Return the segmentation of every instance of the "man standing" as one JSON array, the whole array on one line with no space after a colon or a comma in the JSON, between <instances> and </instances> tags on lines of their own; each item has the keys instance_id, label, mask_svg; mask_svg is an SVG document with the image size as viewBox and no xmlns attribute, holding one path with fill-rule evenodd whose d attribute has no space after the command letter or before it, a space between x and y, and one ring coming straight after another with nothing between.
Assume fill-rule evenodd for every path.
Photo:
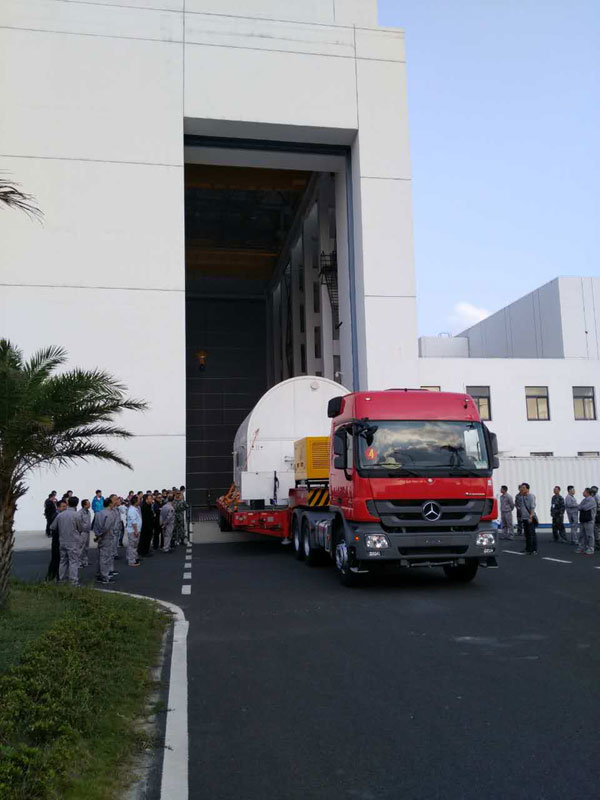
<instances>
[{"instance_id":1,"label":"man standing","mask_svg":"<svg viewBox=\"0 0 600 800\"><path fill-rule=\"evenodd\" d=\"M92 527L94 534L94 539L98 544L98 573L95 579L102 583L106 584L114 582L112 574L113 560L112 556L113 552L113 540L111 526L113 518L112 511L112 499L109 497L104 500L104 506L102 511L98 512L94 518Z\"/></svg>"},{"instance_id":2,"label":"man standing","mask_svg":"<svg viewBox=\"0 0 600 800\"><path fill-rule=\"evenodd\" d=\"M115 494L110 494L111 504L111 528L113 547L113 552L112 554L113 560L120 558L118 551L119 546L122 541L122 535L120 505L121 503L120 497Z\"/></svg>"},{"instance_id":3,"label":"man standing","mask_svg":"<svg viewBox=\"0 0 600 800\"><path fill-rule=\"evenodd\" d=\"M521 511L518 499L521 493L521 488L522 484L519 484L515 498L517 525L516 536L523 536L523 520L521 516Z\"/></svg>"},{"instance_id":4,"label":"man standing","mask_svg":"<svg viewBox=\"0 0 600 800\"><path fill-rule=\"evenodd\" d=\"M141 512L142 525L141 530L140 541L138 547L138 554L141 556L150 556L154 555L150 551L150 547L154 530L154 524L155 516L153 508L153 498L150 493L146 493L143 498L143 502Z\"/></svg>"},{"instance_id":5,"label":"man standing","mask_svg":"<svg viewBox=\"0 0 600 800\"><path fill-rule=\"evenodd\" d=\"M568 521L570 529L571 544L578 545L579 535L578 531L579 513L579 504L575 496L575 486L569 485L567 489L567 494L565 498L565 504Z\"/></svg>"},{"instance_id":6,"label":"man standing","mask_svg":"<svg viewBox=\"0 0 600 800\"><path fill-rule=\"evenodd\" d=\"M141 563L138 557L138 548L142 524L142 519L139 507L138 495L132 495L127 513L127 534L128 538L127 551L127 562L129 567L138 567Z\"/></svg>"},{"instance_id":7,"label":"man standing","mask_svg":"<svg viewBox=\"0 0 600 800\"><path fill-rule=\"evenodd\" d=\"M565 501L560 493L561 487L556 485L553 490L553 495L551 499L551 504L550 513L552 521L552 533L554 541L558 541L567 542L564 523Z\"/></svg>"},{"instance_id":8,"label":"man standing","mask_svg":"<svg viewBox=\"0 0 600 800\"><path fill-rule=\"evenodd\" d=\"M102 495L102 491L98 488L92 501L91 507L94 514L98 513L104 509L104 499Z\"/></svg>"},{"instance_id":9,"label":"man standing","mask_svg":"<svg viewBox=\"0 0 600 800\"><path fill-rule=\"evenodd\" d=\"M50 526L57 514L56 491L52 491L49 495L44 504L44 514L46 521L46 535L51 538L52 534L50 530Z\"/></svg>"},{"instance_id":10,"label":"man standing","mask_svg":"<svg viewBox=\"0 0 600 800\"><path fill-rule=\"evenodd\" d=\"M78 513L81 536L80 565L81 567L85 567L89 566L89 559L88 555L89 549L89 541L91 525L90 503L88 499L81 500L81 508Z\"/></svg>"},{"instance_id":11,"label":"man standing","mask_svg":"<svg viewBox=\"0 0 600 800\"><path fill-rule=\"evenodd\" d=\"M578 546L576 550L577 553L583 553L594 556L594 525L596 517L596 501L590 488L585 488L583 493L584 497L578 507L579 511L579 527L580 529Z\"/></svg>"},{"instance_id":12,"label":"man standing","mask_svg":"<svg viewBox=\"0 0 600 800\"><path fill-rule=\"evenodd\" d=\"M508 492L508 488L506 485L502 485L500 491L500 505L501 523L502 531L501 538L513 540L513 512L515 505L513 498Z\"/></svg>"},{"instance_id":13,"label":"man standing","mask_svg":"<svg viewBox=\"0 0 600 800\"><path fill-rule=\"evenodd\" d=\"M163 552L170 552L170 548L174 525L175 513L172 503L173 499L173 495L168 495L166 503L162 507L160 513L160 521L163 537Z\"/></svg>"},{"instance_id":14,"label":"man standing","mask_svg":"<svg viewBox=\"0 0 600 800\"><path fill-rule=\"evenodd\" d=\"M48 581L57 580L59 575L60 553L60 546L58 529L55 524L58 515L63 513L67 507L67 501L61 500L58 504L57 513L50 527L50 533L52 538L51 545L51 560L48 569L46 579Z\"/></svg>"},{"instance_id":15,"label":"man standing","mask_svg":"<svg viewBox=\"0 0 600 800\"><path fill-rule=\"evenodd\" d=\"M524 552L530 555L538 555L536 527L538 523L535 512L536 506L536 498L530 491L530 485L524 481L521 485L519 494L515 500L516 507L520 512L521 519L523 523L523 529L526 541L526 546Z\"/></svg>"},{"instance_id":16,"label":"man standing","mask_svg":"<svg viewBox=\"0 0 600 800\"><path fill-rule=\"evenodd\" d=\"M594 531L595 549L596 551L600 550L600 501L599 490L597 486L590 487L591 494L595 500L596 504L596 514L594 524Z\"/></svg>"},{"instance_id":17,"label":"man standing","mask_svg":"<svg viewBox=\"0 0 600 800\"><path fill-rule=\"evenodd\" d=\"M68 501L68 508L62 513L56 517L51 526L52 531L55 527L59 536L60 559L59 568L59 582L67 578L72 586L79 586L78 572L81 549L81 534L79 518L77 511L78 498L72 495Z\"/></svg>"}]
</instances>

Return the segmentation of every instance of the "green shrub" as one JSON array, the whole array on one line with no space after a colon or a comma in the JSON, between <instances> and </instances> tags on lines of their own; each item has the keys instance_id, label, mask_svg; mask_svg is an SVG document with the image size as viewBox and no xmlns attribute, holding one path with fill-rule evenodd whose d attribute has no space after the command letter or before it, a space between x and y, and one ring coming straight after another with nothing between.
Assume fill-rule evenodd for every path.
<instances>
[{"instance_id":1,"label":"green shrub","mask_svg":"<svg viewBox=\"0 0 600 800\"><path fill-rule=\"evenodd\" d=\"M137 737L134 721L142 713L149 688L149 670L156 658L167 617L153 604L124 596L84 589L38 585L31 587L20 587L12 592L40 592L51 602L63 604L65 611L40 638L26 646L19 663L0 676L0 797L4 800L46 800L52 798L111 798L118 789L117 770L135 750Z\"/></svg>"}]
</instances>

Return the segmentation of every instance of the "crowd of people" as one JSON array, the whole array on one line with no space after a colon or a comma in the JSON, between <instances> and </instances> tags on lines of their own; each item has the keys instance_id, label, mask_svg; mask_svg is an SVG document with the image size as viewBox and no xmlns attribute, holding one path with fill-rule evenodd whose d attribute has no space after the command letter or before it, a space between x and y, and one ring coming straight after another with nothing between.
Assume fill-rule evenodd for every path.
<instances>
[{"instance_id":1,"label":"crowd of people","mask_svg":"<svg viewBox=\"0 0 600 800\"><path fill-rule=\"evenodd\" d=\"M189 518L189 506L185 499L185 487L141 492L130 491L125 498L113 493L105 497L99 488L92 500L79 498L69 489L59 501L56 490L51 492L45 502L46 535L52 539L50 562L46 580L66 581L78 587L80 570L90 565L90 540L92 536L98 548L96 581L104 584L113 583L117 574L114 562L121 558L121 548L126 547L125 556L128 567L139 567L144 557L153 557L156 552L169 553L188 540Z\"/></svg>"},{"instance_id":2,"label":"crowd of people","mask_svg":"<svg viewBox=\"0 0 600 800\"><path fill-rule=\"evenodd\" d=\"M581 502L576 497L575 486L569 485L565 497L561 493L561 486L554 487L550 503L550 514L552 522L552 535L554 541L574 545L577 553L593 556L596 551L600 550L600 500L598 486L585 487ZM531 555L536 555L538 551L537 530L539 523L536 511L536 496L531 492L529 483L521 483L514 498L509 494L507 485L501 486L499 502L501 531L500 538L513 539L515 535L525 537L525 552ZM513 513L516 509L516 527L515 529ZM565 524L565 513L567 517L568 533Z\"/></svg>"}]
</instances>

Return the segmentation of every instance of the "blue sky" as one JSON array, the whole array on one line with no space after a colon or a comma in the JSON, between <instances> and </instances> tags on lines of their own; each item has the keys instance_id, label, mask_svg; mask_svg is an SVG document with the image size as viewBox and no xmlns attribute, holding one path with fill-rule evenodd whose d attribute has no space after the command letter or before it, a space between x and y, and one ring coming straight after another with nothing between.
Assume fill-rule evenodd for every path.
<instances>
[{"instance_id":1,"label":"blue sky","mask_svg":"<svg viewBox=\"0 0 600 800\"><path fill-rule=\"evenodd\" d=\"M433 335L443 331L459 332L470 323L559 275L600 275L600 0L379 0L379 24L404 28L406 36L416 264L420 334Z\"/></svg>"}]
</instances>

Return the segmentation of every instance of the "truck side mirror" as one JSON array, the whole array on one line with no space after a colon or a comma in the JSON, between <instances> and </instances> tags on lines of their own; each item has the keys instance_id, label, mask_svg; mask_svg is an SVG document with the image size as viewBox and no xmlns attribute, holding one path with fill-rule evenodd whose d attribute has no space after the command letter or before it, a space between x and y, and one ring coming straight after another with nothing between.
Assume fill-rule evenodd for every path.
<instances>
[{"instance_id":1,"label":"truck side mirror","mask_svg":"<svg viewBox=\"0 0 600 800\"><path fill-rule=\"evenodd\" d=\"M500 466L500 461L497 455L492 456L492 469L498 469Z\"/></svg>"},{"instance_id":2,"label":"truck side mirror","mask_svg":"<svg viewBox=\"0 0 600 800\"><path fill-rule=\"evenodd\" d=\"M492 455L496 456L498 453L498 443L497 436L495 433L489 432L490 437L490 441L492 449Z\"/></svg>"},{"instance_id":3,"label":"truck side mirror","mask_svg":"<svg viewBox=\"0 0 600 800\"><path fill-rule=\"evenodd\" d=\"M334 457L333 464L334 468L339 469L346 469L346 430L340 429L334 433L333 442Z\"/></svg>"},{"instance_id":4,"label":"truck side mirror","mask_svg":"<svg viewBox=\"0 0 600 800\"><path fill-rule=\"evenodd\" d=\"M346 470L346 460L344 455L335 455L333 463L335 469Z\"/></svg>"},{"instance_id":5,"label":"truck side mirror","mask_svg":"<svg viewBox=\"0 0 600 800\"><path fill-rule=\"evenodd\" d=\"M342 408L343 396L338 396L329 400L327 412L328 418L334 418L340 415Z\"/></svg>"}]
</instances>

